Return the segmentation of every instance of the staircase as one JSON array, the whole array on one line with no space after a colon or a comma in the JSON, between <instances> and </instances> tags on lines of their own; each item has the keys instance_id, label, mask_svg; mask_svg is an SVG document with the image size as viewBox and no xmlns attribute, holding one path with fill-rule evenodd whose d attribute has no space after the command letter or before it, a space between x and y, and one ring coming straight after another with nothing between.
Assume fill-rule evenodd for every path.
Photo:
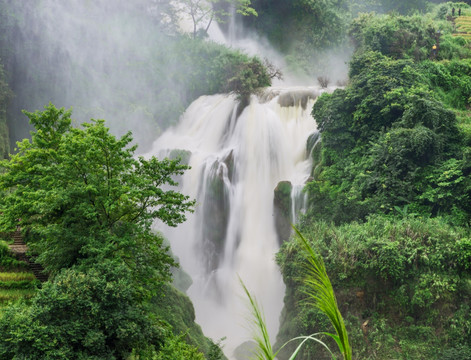
<instances>
[{"instance_id":1,"label":"staircase","mask_svg":"<svg viewBox=\"0 0 471 360\"><path fill-rule=\"evenodd\" d=\"M18 259L18 260L23 261L28 264L29 267L35 276L40 282L44 282L48 280L48 277L43 268L40 264L35 262L34 257L29 256L26 254L28 249L27 245L24 242L20 230L17 230L10 235L13 240L13 244L9 244L9 248Z\"/></svg>"}]
</instances>

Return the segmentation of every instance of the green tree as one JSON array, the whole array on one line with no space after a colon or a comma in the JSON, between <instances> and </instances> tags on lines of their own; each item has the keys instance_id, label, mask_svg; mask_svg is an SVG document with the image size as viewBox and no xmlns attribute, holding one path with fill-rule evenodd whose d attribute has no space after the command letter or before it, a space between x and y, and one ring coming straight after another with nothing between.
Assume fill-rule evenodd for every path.
<instances>
[{"instance_id":1,"label":"green tree","mask_svg":"<svg viewBox=\"0 0 471 360\"><path fill-rule=\"evenodd\" d=\"M451 201L451 197L461 197L458 189L468 189L467 182L462 181L464 174L468 174L469 168L463 156L463 135L460 131L455 113L446 107L439 95L431 91L432 86L437 87L452 77L438 67L428 66L436 72L423 73L420 69L425 68L429 61L417 64L411 59L393 59L376 51L360 51L353 58L350 64L350 84L344 89L337 89L331 94L323 94L314 105L312 112L322 136L322 146L320 170L316 170L314 181L307 186L316 215L339 223L365 217L369 213L394 211L394 207L414 204L410 209L432 215L455 208L463 224L468 207L462 202ZM444 183L436 178L438 172L430 170L453 158L461 160L448 163L454 168L454 175L450 177L451 183L445 187L437 185ZM449 68L468 68L464 62L450 62ZM457 82L455 88L466 88Z\"/></svg>"},{"instance_id":2,"label":"green tree","mask_svg":"<svg viewBox=\"0 0 471 360\"><path fill-rule=\"evenodd\" d=\"M20 305L7 308L0 320L0 359L127 359L131 353L146 358L153 356L166 339L171 327L157 318L153 301L162 291L162 285L171 281L170 268L176 265L164 246L162 237L151 232L151 225L157 219L171 226L175 226L185 220L185 212L192 210L194 202L169 187L177 185L173 177L181 175L187 167L175 160L135 157L130 133L118 138L112 135L101 120L93 120L80 128L72 127L71 112L48 105L43 112L26 113L35 129L31 139L18 143L18 152L9 159L1 162L0 189L5 193L0 201L1 227L6 231L18 225L25 230L28 245L38 256L38 260L52 276L32 301L31 306Z\"/></svg>"},{"instance_id":3,"label":"green tree","mask_svg":"<svg viewBox=\"0 0 471 360\"><path fill-rule=\"evenodd\" d=\"M18 143L18 152L9 159L1 162L0 189L7 191L0 203L0 210L3 214L0 220L1 228L6 231L19 225L28 232L28 245L39 255L38 261L51 273L89 259L93 261L98 257L120 257L137 270L148 271L154 265L158 271L153 275L168 279L168 267L173 263L162 248L162 239L151 232L151 225L156 218L171 226L175 226L185 220L185 211L190 211L194 203L185 196L173 190L164 190L164 186L176 186L172 176L181 174L188 166L180 165L178 160L158 160L153 157L147 160L133 157L136 146L129 146L132 140L130 132L119 139L109 133L102 119L83 124L83 128L74 128L71 124L70 112L48 105L43 112L26 113L36 130L32 134L32 139Z\"/></svg>"}]
</instances>

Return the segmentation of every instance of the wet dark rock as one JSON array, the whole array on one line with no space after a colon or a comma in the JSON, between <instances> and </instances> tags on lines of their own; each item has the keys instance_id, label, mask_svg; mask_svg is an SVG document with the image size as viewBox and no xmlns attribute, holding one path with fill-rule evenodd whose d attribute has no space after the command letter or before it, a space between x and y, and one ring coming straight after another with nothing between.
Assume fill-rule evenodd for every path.
<instances>
[{"instance_id":1,"label":"wet dark rock","mask_svg":"<svg viewBox=\"0 0 471 360\"><path fill-rule=\"evenodd\" d=\"M312 151L315 145L316 145L320 138L320 133L317 131L309 135L309 136L306 143L306 152L307 154L311 154Z\"/></svg>"},{"instance_id":2,"label":"wet dark rock","mask_svg":"<svg viewBox=\"0 0 471 360\"><path fill-rule=\"evenodd\" d=\"M292 204L291 194L292 190L292 186L291 182L287 181L280 181L274 191L274 216L275 226L278 238L279 243L280 245L285 241L289 239L291 232Z\"/></svg>"},{"instance_id":3,"label":"wet dark rock","mask_svg":"<svg viewBox=\"0 0 471 360\"><path fill-rule=\"evenodd\" d=\"M318 94L313 90L300 90L296 91L291 91L280 94L278 100L278 104L282 107L292 107L301 105L304 110L306 109L309 100L317 98Z\"/></svg>"},{"instance_id":4,"label":"wet dark rock","mask_svg":"<svg viewBox=\"0 0 471 360\"><path fill-rule=\"evenodd\" d=\"M321 154L322 149L322 145L321 141L318 141L314 146L311 152L312 164L312 169L311 176L315 179L317 179L321 171L322 165L321 166L322 160L322 152Z\"/></svg>"},{"instance_id":5,"label":"wet dark rock","mask_svg":"<svg viewBox=\"0 0 471 360\"><path fill-rule=\"evenodd\" d=\"M180 267L177 268L173 268L172 267L171 272L173 276L173 280L172 284L175 285L173 286L184 293L189 289L193 282L191 276Z\"/></svg>"},{"instance_id":6,"label":"wet dark rock","mask_svg":"<svg viewBox=\"0 0 471 360\"><path fill-rule=\"evenodd\" d=\"M239 118L242 113L246 107L248 107L250 104L250 96L245 96L239 99L239 103L237 106L236 114L236 118Z\"/></svg>"},{"instance_id":7,"label":"wet dark rock","mask_svg":"<svg viewBox=\"0 0 471 360\"><path fill-rule=\"evenodd\" d=\"M209 272L218 268L219 262L223 252L229 218L229 197L226 187L225 180L229 180L229 169L224 161L217 161L212 164L206 183L205 193L202 210L203 227L202 231L204 251L206 257L207 271ZM230 154L225 160L230 164L232 156Z\"/></svg>"},{"instance_id":8,"label":"wet dark rock","mask_svg":"<svg viewBox=\"0 0 471 360\"><path fill-rule=\"evenodd\" d=\"M234 161L234 152L235 151L231 150L228 155L225 156L222 160L222 162L226 165L228 173L228 179L232 182L234 179L235 164Z\"/></svg>"}]
</instances>

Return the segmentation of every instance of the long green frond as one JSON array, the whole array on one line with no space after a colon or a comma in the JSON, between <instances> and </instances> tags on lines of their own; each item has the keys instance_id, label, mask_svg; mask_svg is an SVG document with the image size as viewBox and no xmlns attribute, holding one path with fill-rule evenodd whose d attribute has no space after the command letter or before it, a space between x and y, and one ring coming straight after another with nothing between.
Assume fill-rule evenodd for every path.
<instances>
[{"instance_id":1,"label":"long green frond","mask_svg":"<svg viewBox=\"0 0 471 360\"><path fill-rule=\"evenodd\" d=\"M248 298L252 317L253 327L254 332L253 339L257 345L257 349L255 355L257 360L275 360L276 355L273 351L270 340L264 316L257 301L251 294L241 279L239 277L239 280Z\"/></svg>"},{"instance_id":2,"label":"long green frond","mask_svg":"<svg viewBox=\"0 0 471 360\"><path fill-rule=\"evenodd\" d=\"M344 360L352 360L352 352L349 344L347 331L341 313L340 313L332 285L326 271L324 263L321 257L313 249L297 228L293 226L296 233L308 255L307 276L304 282L307 287L306 293L311 299L316 307L326 315L329 319L336 331L337 335L325 333L335 339Z\"/></svg>"}]
</instances>

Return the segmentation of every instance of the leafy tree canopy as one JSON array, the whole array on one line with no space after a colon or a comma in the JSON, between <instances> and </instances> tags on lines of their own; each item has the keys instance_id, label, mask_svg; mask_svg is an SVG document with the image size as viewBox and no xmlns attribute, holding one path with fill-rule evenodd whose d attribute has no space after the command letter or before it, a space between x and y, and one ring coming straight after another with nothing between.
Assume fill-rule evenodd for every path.
<instances>
[{"instance_id":1,"label":"leafy tree canopy","mask_svg":"<svg viewBox=\"0 0 471 360\"><path fill-rule=\"evenodd\" d=\"M338 89L331 94L323 94L314 105L313 115L322 133L322 149L314 157L321 155L320 163L308 188L314 215L340 223L363 218L368 214L380 212L389 213L406 206L414 213L430 216L447 214L455 224L468 224L471 217L471 209L465 200L471 189L468 175L471 169L469 160L470 144L467 120L457 118L457 108L464 111L469 107L471 85L469 51L462 45L462 52L453 51L464 39L437 32L447 26L428 16L412 16L363 14L352 23L350 34L356 46L356 51L350 63L349 84L343 89ZM439 35L442 46L437 57L430 60L430 47L437 39Z\"/></svg>"},{"instance_id":2,"label":"leafy tree canopy","mask_svg":"<svg viewBox=\"0 0 471 360\"><path fill-rule=\"evenodd\" d=\"M127 359L132 354L138 358L150 358L156 355L164 343L172 343L171 327L157 316L152 302L161 294L164 285L170 281L170 267L176 265L164 246L162 237L151 232L151 225L157 219L170 226L175 226L185 220L185 211L191 211L195 201L169 188L178 184L172 178L182 174L187 167L175 160L135 157L130 133L118 138L112 135L101 120L93 120L79 128L72 127L71 112L48 105L43 112L26 113L35 129L31 139L18 143L18 152L9 159L1 162L0 189L5 193L0 201L1 229L6 232L19 225L25 231L28 245L38 256L38 260L52 276L32 300L31 306L21 304L8 307L0 318L0 359L42 358L55 359ZM196 360L203 356L192 346L186 346Z\"/></svg>"},{"instance_id":3,"label":"leafy tree canopy","mask_svg":"<svg viewBox=\"0 0 471 360\"><path fill-rule=\"evenodd\" d=\"M119 139L112 135L101 120L93 120L79 128L72 127L71 112L48 105L43 112L26 113L36 130L32 134L32 139L18 143L18 152L9 159L1 162L0 188L7 192L0 202L0 210L3 214L0 223L3 230L9 230L18 225L29 231L28 244L39 255L38 259L48 271L54 272L89 259L95 261L97 257L120 256L132 266L144 268L149 264L160 264L159 276L166 278L168 266L172 262L161 250L161 239L149 230L155 218L173 227L185 220L185 212L191 210L194 203L185 196L173 190L164 190L165 186L176 186L172 176L181 174L187 167L179 164L178 160L158 160L153 157L148 160L133 157L136 146L129 146L132 140L130 132Z\"/></svg>"}]
</instances>

